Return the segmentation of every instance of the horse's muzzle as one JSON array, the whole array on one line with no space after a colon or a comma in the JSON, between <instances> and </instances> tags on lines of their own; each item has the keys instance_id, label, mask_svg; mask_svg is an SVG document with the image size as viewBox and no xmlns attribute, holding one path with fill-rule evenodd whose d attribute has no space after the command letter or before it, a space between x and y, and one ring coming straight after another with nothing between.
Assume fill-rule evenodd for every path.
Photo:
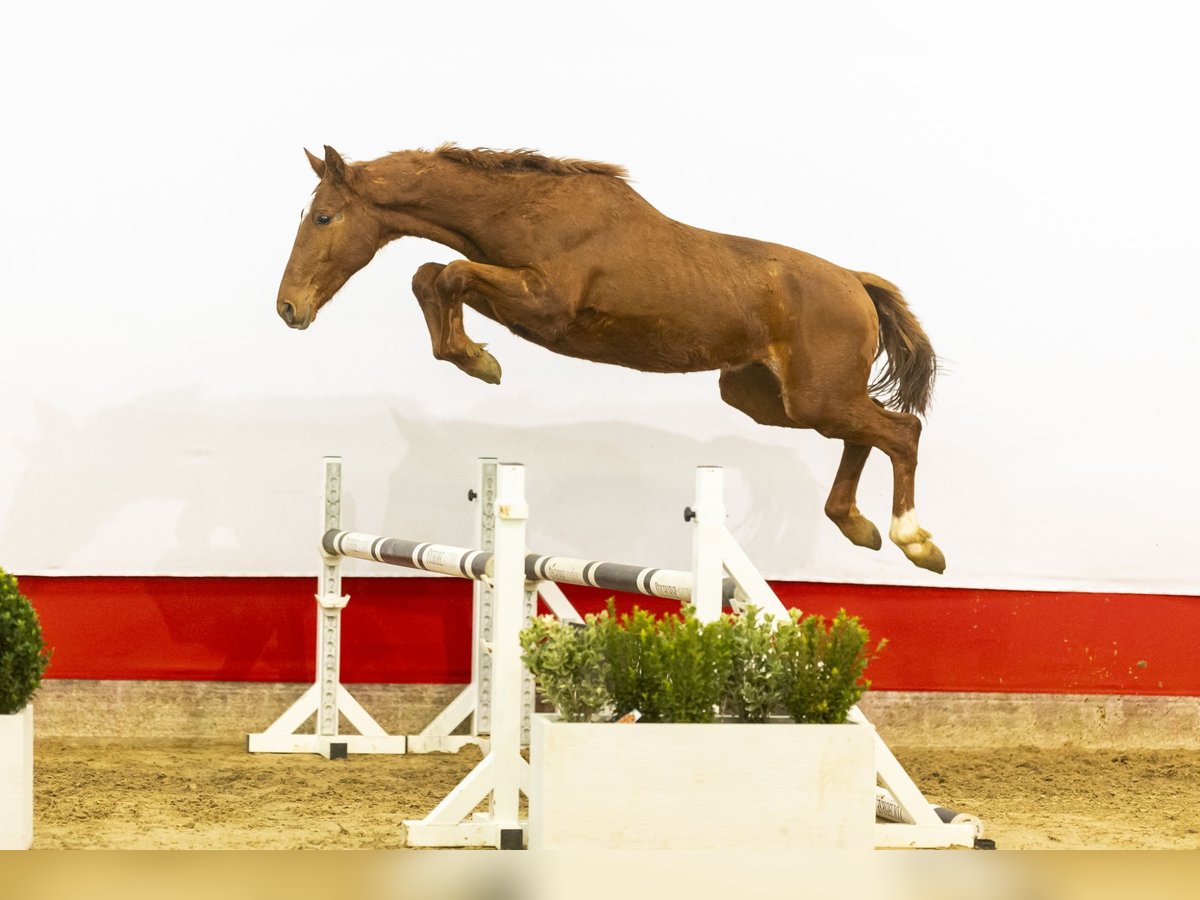
<instances>
[{"instance_id":1,"label":"horse's muzzle","mask_svg":"<svg viewBox=\"0 0 1200 900\"><path fill-rule=\"evenodd\" d=\"M288 326L297 329L302 330L308 327L310 321L306 319L298 319L295 308L291 303L284 301L279 304L278 311L280 316Z\"/></svg>"}]
</instances>

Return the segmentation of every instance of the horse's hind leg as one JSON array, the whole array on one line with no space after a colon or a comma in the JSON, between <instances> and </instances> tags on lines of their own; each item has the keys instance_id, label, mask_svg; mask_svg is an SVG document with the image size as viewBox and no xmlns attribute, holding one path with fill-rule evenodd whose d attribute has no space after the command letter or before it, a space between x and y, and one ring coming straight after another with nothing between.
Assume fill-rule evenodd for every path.
<instances>
[{"instance_id":1,"label":"horse's hind leg","mask_svg":"<svg viewBox=\"0 0 1200 900\"><path fill-rule=\"evenodd\" d=\"M916 415L886 410L865 396L845 403L813 405L811 400L789 401L790 394L784 394L791 413L794 404L805 410L814 428L827 437L841 438L849 444L880 447L892 460L894 480L892 521L888 536L915 565L941 574L945 567L945 559L939 548L930 540L930 534L918 525L915 507L915 475L921 424ZM844 455L843 466L849 467Z\"/></svg>"},{"instance_id":2,"label":"horse's hind leg","mask_svg":"<svg viewBox=\"0 0 1200 900\"><path fill-rule=\"evenodd\" d=\"M941 574L945 568L945 557L937 546L932 542L930 533L919 525L915 508L915 477L919 439L922 428L920 419L914 414L886 410L871 402L868 406L876 417L876 423L888 423L878 430L889 435L899 434L903 436L893 449L883 448L892 459L894 475L893 514L888 536L916 566Z\"/></svg>"},{"instance_id":3,"label":"horse's hind leg","mask_svg":"<svg viewBox=\"0 0 1200 900\"><path fill-rule=\"evenodd\" d=\"M755 363L723 371L719 381L722 400L761 424L795 428L804 427L790 418L784 403L781 384L775 374L766 364ZM864 465L871 449L871 445L846 442L841 462L825 508L826 514L850 541L857 545L877 550L883 545L878 529L860 513L856 505L856 489Z\"/></svg>"},{"instance_id":4,"label":"horse's hind leg","mask_svg":"<svg viewBox=\"0 0 1200 900\"><path fill-rule=\"evenodd\" d=\"M450 361L467 373L488 383L497 384L501 381L501 368L493 356L484 349L484 345L472 341L464 331L461 297L449 296L447 291L438 289L439 278L447 267L443 264L427 263L419 268L413 279L412 288L422 309L431 338L433 353L437 359Z\"/></svg>"},{"instance_id":5,"label":"horse's hind leg","mask_svg":"<svg viewBox=\"0 0 1200 900\"><path fill-rule=\"evenodd\" d=\"M783 375L781 400L789 419L798 427L813 428L826 437L843 440L846 445L839 471L826 508L830 516L851 540L873 538L863 517L854 518L854 494L859 474L871 447L877 447L889 456L894 470L893 511L889 537L915 565L940 573L945 569L945 557L917 522L914 502L916 465L921 423L916 415L886 410L867 395L866 388L871 356L867 347L840 346L837 342L798 345L775 358L776 367Z\"/></svg>"},{"instance_id":6,"label":"horse's hind leg","mask_svg":"<svg viewBox=\"0 0 1200 900\"><path fill-rule=\"evenodd\" d=\"M880 533L874 524L861 514L856 504L857 487L862 471L871 449L871 445L846 441L837 473L825 506L825 513L851 542L858 546L878 551L882 545Z\"/></svg>"}]
</instances>

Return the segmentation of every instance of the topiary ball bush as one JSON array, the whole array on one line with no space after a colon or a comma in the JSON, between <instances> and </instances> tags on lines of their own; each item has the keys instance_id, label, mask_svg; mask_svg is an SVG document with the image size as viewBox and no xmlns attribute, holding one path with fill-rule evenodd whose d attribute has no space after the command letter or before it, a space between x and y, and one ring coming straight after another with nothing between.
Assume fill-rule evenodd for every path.
<instances>
[{"instance_id":1,"label":"topiary ball bush","mask_svg":"<svg viewBox=\"0 0 1200 900\"><path fill-rule=\"evenodd\" d=\"M28 704L41 683L43 673L49 661L49 651L45 646L39 620L29 600L19 592L17 578L0 569L0 716L20 713Z\"/></svg>"}]
</instances>

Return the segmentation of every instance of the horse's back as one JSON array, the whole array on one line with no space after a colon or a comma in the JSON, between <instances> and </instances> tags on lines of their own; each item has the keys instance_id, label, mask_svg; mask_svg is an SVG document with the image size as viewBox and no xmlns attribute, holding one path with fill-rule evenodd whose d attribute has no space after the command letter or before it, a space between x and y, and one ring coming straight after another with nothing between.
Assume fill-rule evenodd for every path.
<instances>
[{"instance_id":1,"label":"horse's back","mask_svg":"<svg viewBox=\"0 0 1200 900\"><path fill-rule=\"evenodd\" d=\"M527 265L545 277L553 294L547 301L560 310L558 319L505 323L518 334L559 353L651 371L698 371L739 366L765 357L771 345L794 340L800 333L819 333L824 326L862 331L867 341L875 339L872 302L853 272L812 254L781 244L699 228L665 216L624 181L594 176L559 177L530 186L530 198L513 209L516 228L526 234Z\"/></svg>"},{"instance_id":2,"label":"horse's back","mask_svg":"<svg viewBox=\"0 0 1200 900\"><path fill-rule=\"evenodd\" d=\"M618 273L622 290L634 292L649 309L665 305L684 307L694 305L718 319L728 313L757 316L796 315L807 305L820 307L825 315L836 315L839 306L857 318L856 312L874 308L856 273L817 255L783 244L699 228L664 216L643 200L647 211L636 221L627 221L614 228L600 256L609 261L605 268Z\"/></svg>"}]
</instances>

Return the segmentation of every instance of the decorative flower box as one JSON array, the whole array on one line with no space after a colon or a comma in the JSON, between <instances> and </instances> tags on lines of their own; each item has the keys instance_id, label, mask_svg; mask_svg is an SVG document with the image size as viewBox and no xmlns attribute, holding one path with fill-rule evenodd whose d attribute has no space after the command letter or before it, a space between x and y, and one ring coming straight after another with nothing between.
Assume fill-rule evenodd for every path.
<instances>
[{"instance_id":1,"label":"decorative flower box","mask_svg":"<svg viewBox=\"0 0 1200 900\"><path fill-rule=\"evenodd\" d=\"M566 723L552 716L535 715L532 727L529 809L529 848L534 849L717 849L874 848L875 813L875 734L870 725L752 724L622 724Z\"/></svg>"},{"instance_id":2,"label":"decorative flower box","mask_svg":"<svg viewBox=\"0 0 1200 900\"><path fill-rule=\"evenodd\" d=\"M0 850L28 850L33 841L33 716L32 705L27 705L20 713L0 716Z\"/></svg>"}]
</instances>

